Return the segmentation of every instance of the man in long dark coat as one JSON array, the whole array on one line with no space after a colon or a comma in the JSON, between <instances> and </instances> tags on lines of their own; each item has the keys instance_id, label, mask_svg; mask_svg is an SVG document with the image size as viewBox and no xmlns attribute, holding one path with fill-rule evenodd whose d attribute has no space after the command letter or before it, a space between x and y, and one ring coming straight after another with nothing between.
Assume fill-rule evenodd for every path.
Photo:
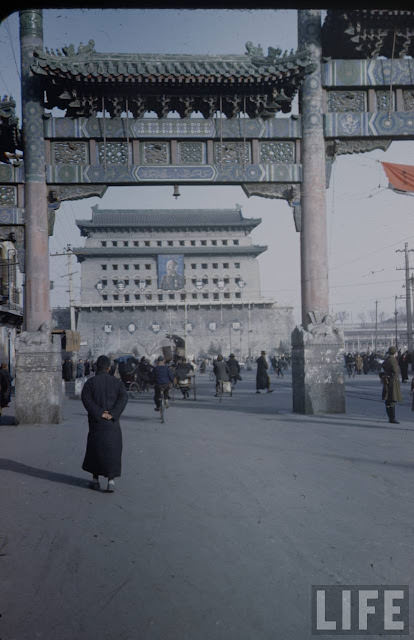
<instances>
[{"instance_id":1,"label":"man in long dark coat","mask_svg":"<svg viewBox=\"0 0 414 640\"><path fill-rule=\"evenodd\" d=\"M218 396L220 388L221 383L230 381L229 370L228 365L223 359L223 355L219 354L216 359L213 363L213 371L216 378L216 391L215 396Z\"/></svg>"},{"instance_id":2,"label":"man in long dark coat","mask_svg":"<svg viewBox=\"0 0 414 640\"><path fill-rule=\"evenodd\" d=\"M102 355L98 359L96 365L96 374L87 380L82 389L81 399L88 413L89 430L87 442L87 446L82 468L93 474L92 488L100 489L99 478L100 474L108 479L107 491L114 491L114 478L121 476L122 434L119 419L128 401L128 395L124 385L121 380L109 374L111 362L107 356Z\"/></svg>"},{"instance_id":3,"label":"man in long dark coat","mask_svg":"<svg viewBox=\"0 0 414 640\"><path fill-rule=\"evenodd\" d=\"M268 364L265 351L261 351L261 355L256 361L257 366L256 381L256 393L260 393L260 389L266 389L268 393L274 391L270 389L270 377L268 374Z\"/></svg>"},{"instance_id":4,"label":"man in long dark coat","mask_svg":"<svg viewBox=\"0 0 414 640\"><path fill-rule=\"evenodd\" d=\"M232 385L236 385L237 381L241 379L240 374L240 366L234 354L232 353L229 357L227 361L227 365L229 370L229 374L230 380L232 383Z\"/></svg>"},{"instance_id":5,"label":"man in long dark coat","mask_svg":"<svg viewBox=\"0 0 414 640\"><path fill-rule=\"evenodd\" d=\"M0 364L0 416L4 407L8 407L10 402L11 392L11 377L8 370L8 364L3 360Z\"/></svg>"},{"instance_id":6,"label":"man in long dark coat","mask_svg":"<svg viewBox=\"0 0 414 640\"><path fill-rule=\"evenodd\" d=\"M385 403L386 409L390 424L391 423L399 424L395 416L395 406L397 402L401 402L402 398L399 379L400 371L396 356L397 351L396 347L391 346L388 351L388 356L383 363L380 375L383 384L382 397Z\"/></svg>"}]
</instances>

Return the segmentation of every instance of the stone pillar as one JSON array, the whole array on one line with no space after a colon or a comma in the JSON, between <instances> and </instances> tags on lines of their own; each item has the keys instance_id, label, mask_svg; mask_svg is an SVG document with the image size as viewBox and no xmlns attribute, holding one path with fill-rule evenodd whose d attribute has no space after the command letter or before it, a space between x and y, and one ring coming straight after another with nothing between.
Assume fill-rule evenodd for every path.
<instances>
[{"instance_id":1,"label":"stone pillar","mask_svg":"<svg viewBox=\"0 0 414 640\"><path fill-rule=\"evenodd\" d=\"M25 245L26 249L25 266L24 323L26 331L38 331L43 322L49 325L51 321L50 302L49 252L48 239L48 208L45 169L45 149L43 131L43 121L42 92L39 87L37 79L31 75L30 66L35 48L43 48L42 10L22 10L20 16L22 107L25 184Z\"/></svg>"},{"instance_id":2,"label":"stone pillar","mask_svg":"<svg viewBox=\"0 0 414 640\"><path fill-rule=\"evenodd\" d=\"M50 332L47 326L43 324L43 330L36 332L23 332L16 340L16 382L15 393L16 421L20 424L55 424L60 423L62 419L61 410L63 393L62 388L61 345L60 336L53 336L53 342L50 338Z\"/></svg>"},{"instance_id":3,"label":"stone pillar","mask_svg":"<svg viewBox=\"0 0 414 640\"><path fill-rule=\"evenodd\" d=\"M24 332L16 340L16 421L21 424L34 424L57 423L61 421L62 384L60 340L52 341L51 328L48 226L48 209L45 167L45 149L43 131L42 93L37 80L31 75L30 68L34 49L43 47L42 10L21 10L20 15L21 71L22 95L23 143L25 178L25 249Z\"/></svg>"},{"instance_id":4,"label":"stone pillar","mask_svg":"<svg viewBox=\"0 0 414 640\"><path fill-rule=\"evenodd\" d=\"M300 413L336 413L345 411L344 385L343 338L341 331L336 329L329 314L328 259L326 205L326 169L323 109L323 95L321 73L321 10L298 10L298 40L300 49L306 48L311 58L314 70L305 77L300 94L300 108L302 119L302 172L301 207L301 270L302 326L293 331L292 342L293 410Z\"/></svg>"}]
</instances>

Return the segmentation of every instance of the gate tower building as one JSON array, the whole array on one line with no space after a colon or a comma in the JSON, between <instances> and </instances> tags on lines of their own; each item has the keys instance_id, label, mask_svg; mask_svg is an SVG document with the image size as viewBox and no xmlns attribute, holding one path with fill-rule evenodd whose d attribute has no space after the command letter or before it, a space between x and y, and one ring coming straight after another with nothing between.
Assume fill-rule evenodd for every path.
<instances>
[{"instance_id":1,"label":"gate tower building","mask_svg":"<svg viewBox=\"0 0 414 640\"><path fill-rule=\"evenodd\" d=\"M81 233L86 238L85 247L73 249L81 265L81 300L77 307L78 325L85 355L97 356L102 352L116 354L136 352L147 357L158 355L165 334L177 334L186 338L187 352L193 356L235 353L242 358L256 355L262 348L270 351L288 346L293 325L293 308L278 306L275 301L261 296L258 257L267 248L253 243L251 233L262 220L243 218L241 209L165 210L128 210L100 209L94 205L91 219L76 221Z\"/></svg>"}]
</instances>

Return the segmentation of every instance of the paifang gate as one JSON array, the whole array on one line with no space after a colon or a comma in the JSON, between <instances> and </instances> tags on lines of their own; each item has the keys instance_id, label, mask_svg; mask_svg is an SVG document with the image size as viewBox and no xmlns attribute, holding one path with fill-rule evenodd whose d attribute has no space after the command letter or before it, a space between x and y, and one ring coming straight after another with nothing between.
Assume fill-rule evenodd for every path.
<instances>
[{"instance_id":1,"label":"paifang gate","mask_svg":"<svg viewBox=\"0 0 414 640\"><path fill-rule=\"evenodd\" d=\"M301 413L344 413L343 336L328 314L329 302L325 189L329 184L330 169L336 155L388 148L392 140L414 138L414 62L409 56L413 55L414 11L372 10L329 10L322 26L320 10L298 10L298 49L289 53L270 47L265 55L261 47L247 42L245 54L220 56L96 53L93 40L76 50L73 44L57 52L44 49L41 10L20 11L22 67L23 165L0 164L0 189L8 189L11 200L3 199L4 215L16 216L19 211L25 223L25 311L26 345L33 341L30 363L25 359L25 372L36 365L36 335L50 327L48 252L48 208L57 208L61 201L103 194L108 186L155 185L240 185L247 195L286 199L291 206L296 230L301 234L301 270L302 324L292 333L293 389L293 411ZM300 115L288 117L294 97L299 92ZM65 111L65 117L51 117L54 106ZM143 117L148 110L157 113L155 120ZM181 118L167 116L175 110ZM189 117L199 111L203 118ZM50 373L43 366L45 381Z\"/></svg>"}]
</instances>

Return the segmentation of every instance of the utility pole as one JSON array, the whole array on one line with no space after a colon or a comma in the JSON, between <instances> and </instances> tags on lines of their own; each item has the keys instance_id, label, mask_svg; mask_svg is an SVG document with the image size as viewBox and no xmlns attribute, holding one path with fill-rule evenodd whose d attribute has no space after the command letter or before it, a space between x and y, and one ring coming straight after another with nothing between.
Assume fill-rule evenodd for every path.
<instances>
[{"instance_id":1,"label":"utility pole","mask_svg":"<svg viewBox=\"0 0 414 640\"><path fill-rule=\"evenodd\" d=\"M406 242L404 246L404 250L396 250L396 252L404 252L405 260L405 264L404 268L405 272L406 304L407 330L407 346L410 359L412 364L413 358L413 346L412 323L412 310L411 295L410 278L409 255L409 251L413 251L408 249L408 243ZM403 269L397 268L398 271Z\"/></svg>"},{"instance_id":2,"label":"utility pole","mask_svg":"<svg viewBox=\"0 0 414 640\"><path fill-rule=\"evenodd\" d=\"M70 329L74 332L76 329L75 314L75 310L73 290L73 281L72 260L73 252L70 244L68 244L63 252L57 252L49 254L51 257L60 256L67 256L67 274L69 287L68 291L69 295L70 325Z\"/></svg>"},{"instance_id":3,"label":"utility pole","mask_svg":"<svg viewBox=\"0 0 414 640\"><path fill-rule=\"evenodd\" d=\"M68 244L66 248L67 258L68 279L69 285L69 297L70 319L70 328L73 332L76 329L75 324L75 312L73 292L73 282L72 261L72 257L73 253L70 245Z\"/></svg>"},{"instance_id":4,"label":"utility pole","mask_svg":"<svg viewBox=\"0 0 414 640\"><path fill-rule=\"evenodd\" d=\"M395 319L395 346L397 349L398 351L398 327L397 318L398 314L397 307L397 302L398 296L395 296L395 309L394 313Z\"/></svg>"},{"instance_id":5,"label":"utility pole","mask_svg":"<svg viewBox=\"0 0 414 640\"><path fill-rule=\"evenodd\" d=\"M374 353L377 353L377 344L378 324L378 300L376 300L375 303L375 334L374 349Z\"/></svg>"}]
</instances>

